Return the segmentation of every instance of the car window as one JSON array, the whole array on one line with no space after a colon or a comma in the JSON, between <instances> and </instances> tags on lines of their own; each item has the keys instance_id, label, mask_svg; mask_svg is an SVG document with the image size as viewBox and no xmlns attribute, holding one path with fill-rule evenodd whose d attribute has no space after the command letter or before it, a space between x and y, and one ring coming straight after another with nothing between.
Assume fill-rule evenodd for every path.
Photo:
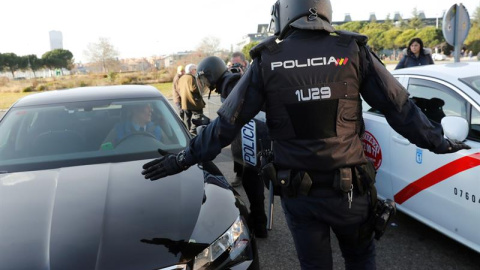
<instances>
[{"instance_id":1,"label":"car window","mask_svg":"<svg viewBox=\"0 0 480 270\"><path fill-rule=\"evenodd\" d=\"M480 112L476 109L472 107L471 122L471 124L469 134L469 139L475 140L476 141L480 141Z\"/></svg>"},{"instance_id":2,"label":"car window","mask_svg":"<svg viewBox=\"0 0 480 270\"><path fill-rule=\"evenodd\" d=\"M159 148L171 152L175 152L186 147L189 137L180 121L166 101L159 99L157 100L118 100L98 101L29 107L14 108L0 121L0 169L6 171L5 166L13 166L20 165L25 169L37 168L42 170L42 164L48 167L55 163L57 167L85 164L133 160L159 156L155 151Z\"/></svg>"},{"instance_id":3,"label":"car window","mask_svg":"<svg viewBox=\"0 0 480 270\"><path fill-rule=\"evenodd\" d=\"M425 114L429 119L440 123L442 118L446 116L459 116L467 119L467 102L458 94L446 86L445 85L430 81L421 79L411 78L407 89L410 94L410 98Z\"/></svg>"},{"instance_id":4,"label":"car window","mask_svg":"<svg viewBox=\"0 0 480 270\"><path fill-rule=\"evenodd\" d=\"M467 85L475 91L480 94L480 74L479 76L475 76L469 77L460 78L458 79Z\"/></svg>"},{"instance_id":5,"label":"car window","mask_svg":"<svg viewBox=\"0 0 480 270\"><path fill-rule=\"evenodd\" d=\"M365 102L362 97L362 112L366 112L380 115L384 115L380 111L372 107L366 102ZM398 76L394 76L395 79L400 80L400 77Z\"/></svg>"}]
</instances>

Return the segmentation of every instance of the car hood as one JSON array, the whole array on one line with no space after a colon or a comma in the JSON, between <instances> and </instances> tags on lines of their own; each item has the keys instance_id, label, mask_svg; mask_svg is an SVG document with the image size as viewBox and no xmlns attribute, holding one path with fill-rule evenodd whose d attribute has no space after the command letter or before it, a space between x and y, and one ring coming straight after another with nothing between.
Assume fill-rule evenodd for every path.
<instances>
[{"instance_id":1,"label":"car hood","mask_svg":"<svg viewBox=\"0 0 480 270\"><path fill-rule=\"evenodd\" d=\"M233 223L239 212L235 209L235 200L231 190L204 183L204 172L195 166L180 174L155 181L145 180L141 174L141 167L146 161L135 161L122 163L100 164L30 172L22 172L0 175L0 269L156 269L190 260L223 233ZM207 200L206 189L210 194L211 200ZM215 200L216 194L220 194L220 200ZM222 198L231 201L221 203Z\"/></svg>"}]
</instances>

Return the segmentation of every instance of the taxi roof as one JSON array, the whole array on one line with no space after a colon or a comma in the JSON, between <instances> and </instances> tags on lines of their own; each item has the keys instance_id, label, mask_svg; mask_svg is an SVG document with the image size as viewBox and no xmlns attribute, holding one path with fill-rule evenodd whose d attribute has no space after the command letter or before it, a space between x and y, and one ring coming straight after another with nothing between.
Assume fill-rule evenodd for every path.
<instances>
[{"instance_id":1,"label":"taxi roof","mask_svg":"<svg viewBox=\"0 0 480 270\"><path fill-rule=\"evenodd\" d=\"M398 69L391 72L394 75L418 75L432 77L443 80L448 81L452 83L458 81L458 78L463 78L476 76L480 76L480 62L457 62L455 63L437 64L408 68Z\"/></svg>"}]
</instances>

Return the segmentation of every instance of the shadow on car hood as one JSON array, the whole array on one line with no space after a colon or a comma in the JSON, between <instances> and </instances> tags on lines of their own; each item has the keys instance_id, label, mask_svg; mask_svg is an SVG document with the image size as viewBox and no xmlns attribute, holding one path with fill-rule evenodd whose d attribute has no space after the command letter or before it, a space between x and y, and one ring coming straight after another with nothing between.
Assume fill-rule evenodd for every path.
<instances>
[{"instance_id":1,"label":"shadow on car hood","mask_svg":"<svg viewBox=\"0 0 480 270\"><path fill-rule=\"evenodd\" d=\"M51 170L5 174L0 177L0 269L155 269L187 261L206 247L224 232L233 222L238 213L233 206L235 198L230 190L214 185L208 185L204 190L203 171L195 166L180 174L152 182L144 179L140 172L144 161L90 165ZM221 203L226 199L231 201Z\"/></svg>"}]
</instances>

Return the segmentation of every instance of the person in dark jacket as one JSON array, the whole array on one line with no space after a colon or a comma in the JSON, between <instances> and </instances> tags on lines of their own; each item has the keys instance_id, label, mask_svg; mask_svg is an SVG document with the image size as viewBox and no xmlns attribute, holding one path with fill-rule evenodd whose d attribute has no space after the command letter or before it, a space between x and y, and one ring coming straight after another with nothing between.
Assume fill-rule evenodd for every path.
<instances>
[{"instance_id":1,"label":"person in dark jacket","mask_svg":"<svg viewBox=\"0 0 480 270\"><path fill-rule=\"evenodd\" d=\"M144 164L142 173L146 179L155 180L178 173L199 162L214 159L224 147L231 143L242 127L265 106L269 134L273 142L273 177L281 191L281 200L286 220L293 237L298 258L302 269L333 269L330 241L330 230L336 234L345 264L345 269L375 269L375 255L374 232L371 223L374 188L371 169L363 151L361 139L363 128L361 97L372 107L382 112L393 129L417 146L439 154L446 154L470 148L463 143L444 138L441 125L430 121L408 97L408 92L389 72L367 46L367 37L351 32L336 31L331 24L332 12L330 0L277 0L272 9L272 20L276 35L255 46L250 52L253 62L229 95L218 111L218 117L208 125L184 150L174 154L166 154L159 158Z\"/></svg>"},{"instance_id":2,"label":"person in dark jacket","mask_svg":"<svg viewBox=\"0 0 480 270\"><path fill-rule=\"evenodd\" d=\"M409 43L407 48L404 54L397 65L395 69L398 69L417 66L434 64L431 53L424 48L423 41L419 38L413 38Z\"/></svg>"},{"instance_id":3,"label":"person in dark jacket","mask_svg":"<svg viewBox=\"0 0 480 270\"><path fill-rule=\"evenodd\" d=\"M250 213L248 219L248 224L257 238L266 238L268 235L266 227L267 219L264 206L264 182L258 177L258 172L255 167L243 165L241 171L236 179L243 177L245 181L241 181L236 185L232 181L231 185L235 187L241 185L243 185L246 194L250 203ZM223 60L216 56L210 56L205 58L198 64L197 73L197 81L200 88L204 89L208 88L212 91L218 92L221 96L222 102L226 99L234 87L241 77L241 72L232 73L228 68ZM239 152L242 153L241 146L242 148L242 137L240 132L232 145L232 157ZM234 146L238 148L236 154L233 149Z\"/></svg>"},{"instance_id":4,"label":"person in dark jacket","mask_svg":"<svg viewBox=\"0 0 480 270\"><path fill-rule=\"evenodd\" d=\"M231 59L230 63L232 64L232 67L229 67L229 70L234 73L240 73L243 75L245 71L248 67L248 62L246 59L245 55L241 52L238 51L233 53Z\"/></svg>"},{"instance_id":5,"label":"person in dark jacket","mask_svg":"<svg viewBox=\"0 0 480 270\"><path fill-rule=\"evenodd\" d=\"M161 130L160 126L153 122L152 117L153 109L150 103L140 104L127 106L126 111L126 119L116 124L106 137L102 146L103 147L110 145L113 147L117 146L123 139L133 134L140 133L148 133L154 136L159 141L162 137Z\"/></svg>"}]
</instances>

